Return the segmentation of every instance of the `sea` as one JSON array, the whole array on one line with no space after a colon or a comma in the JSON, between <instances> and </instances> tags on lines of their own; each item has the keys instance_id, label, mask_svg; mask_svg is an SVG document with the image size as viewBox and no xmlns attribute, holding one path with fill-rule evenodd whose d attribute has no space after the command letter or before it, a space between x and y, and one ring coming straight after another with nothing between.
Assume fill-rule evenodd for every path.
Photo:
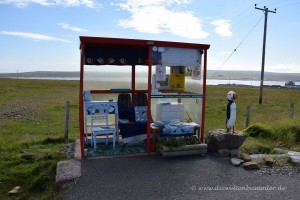
<instances>
[{"instance_id":1,"label":"sea","mask_svg":"<svg viewBox=\"0 0 300 200\"><path fill-rule=\"evenodd\" d=\"M206 84L209 85L222 85L251 86L260 86L260 81L258 80L227 80L211 79L207 79ZM10 78L21 79L31 79L50 80L79 80L79 77L12 77ZM113 80L118 80L118 82L125 82L130 81L130 79L125 77L101 77L101 81L108 82L109 80L109 82ZM264 86L283 87L284 87L286 82L280 81L265 81L263 82ZM138 82L144 82L148 79L146 79L142 77L137 77L136 80ZM200 81L198 80L188 79L185 81L189 82ZM295 82L295 86L300 86L300 82ZM91 80L93 79L88 79Z\"/></svg>"}]
</instances>

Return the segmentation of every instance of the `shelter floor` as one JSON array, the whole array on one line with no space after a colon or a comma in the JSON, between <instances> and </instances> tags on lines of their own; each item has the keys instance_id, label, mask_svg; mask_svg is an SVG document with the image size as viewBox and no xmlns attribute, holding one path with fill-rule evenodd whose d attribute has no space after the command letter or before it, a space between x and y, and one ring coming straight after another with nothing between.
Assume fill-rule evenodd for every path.
<instances>
[{"instance_id":1,"label":"shelter floor","mask_svg":"<svg viewBox=\"0 0 300 200\"><path fill-rule=\"evenodd\" d=\"M96 151L91 145L86 145L85 147L87 150L87 157L109 156L118 155L136 154L141 153L145 153L146 151L146 141L142 140L142 141L133 142L124 144L123 142L116 143L116 147L113 150L112 143L108 143L108 145L107 145L104 143L99 143L98 142Z\"/></svg>"}]
</instances>

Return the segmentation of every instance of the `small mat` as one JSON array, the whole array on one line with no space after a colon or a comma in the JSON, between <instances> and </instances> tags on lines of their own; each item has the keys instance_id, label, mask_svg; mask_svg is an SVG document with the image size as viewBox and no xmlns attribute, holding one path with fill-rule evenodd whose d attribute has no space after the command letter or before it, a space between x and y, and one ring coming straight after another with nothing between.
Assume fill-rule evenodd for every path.
<instances>
[{"instance_id":1,"label":"small mat","mask_svg":"<svg viewBox=\"0 0 300 200\"><path fill-rule=\"evenodd\" d=\"M121 142L117 144L115 149L112 148L112 144L109 143L108 145L104 144L97 144L97 148L95 151L90 145L87 147L87 157L107 156L118 155L134 154L141 153L145 153L146 151L146 142L144 141L138 141L140 142L128 143L125 144Z\"/></svg>"}]
</instances>

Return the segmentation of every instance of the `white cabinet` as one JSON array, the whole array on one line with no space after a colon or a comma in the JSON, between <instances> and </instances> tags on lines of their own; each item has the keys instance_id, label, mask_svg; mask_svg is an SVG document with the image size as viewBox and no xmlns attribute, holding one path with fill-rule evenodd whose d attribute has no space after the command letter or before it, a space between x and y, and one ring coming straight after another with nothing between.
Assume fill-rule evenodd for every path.
<instances>
[{"instance_id":1,"label":"white cabinet","mask_svg":"<svg viewBox=\"0 0 300 200\"><path fill-rule=\"evenodd\" d=\"M165 121L178 120L182 121L184 117L184 104L182 103L172 102L170 103L157 103L156 108L156 120L159 121Z\"/></svg>"}]
</instances>

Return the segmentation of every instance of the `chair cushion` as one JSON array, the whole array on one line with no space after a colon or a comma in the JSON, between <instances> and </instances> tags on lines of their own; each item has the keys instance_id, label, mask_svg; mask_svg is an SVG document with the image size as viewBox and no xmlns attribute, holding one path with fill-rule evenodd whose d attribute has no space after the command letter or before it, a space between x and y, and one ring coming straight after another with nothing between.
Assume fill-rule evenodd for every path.
<instances>
[{"instance_id":1,"label":"chair cushion","mask_svg":"<svg viewBox=\"0 0 300 200\"><path fill-rule=\"evenodd\" d=\"M135 121L138 122L147 122L147 106L135 106Z\"/></svg>"}]
</instances>

